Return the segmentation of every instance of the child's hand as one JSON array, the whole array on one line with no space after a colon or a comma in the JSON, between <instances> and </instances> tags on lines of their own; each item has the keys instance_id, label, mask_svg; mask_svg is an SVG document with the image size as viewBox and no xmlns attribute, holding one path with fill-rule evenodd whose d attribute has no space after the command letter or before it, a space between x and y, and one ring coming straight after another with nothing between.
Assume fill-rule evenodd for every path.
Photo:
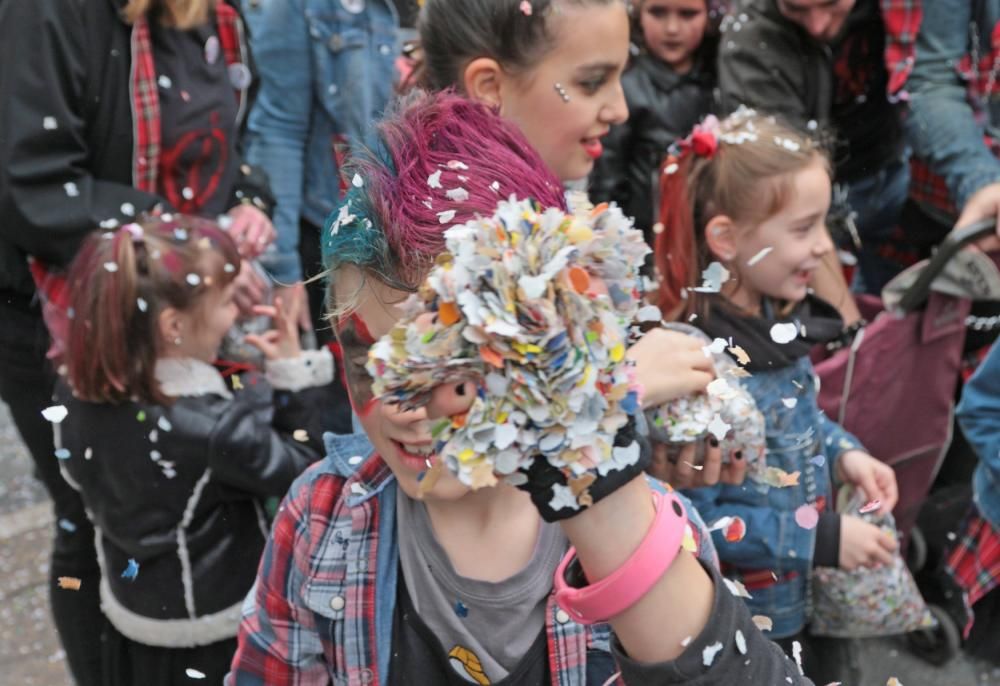
<instances>
[{"instance_id":1,"label":"child's hand","mask_svg":"<svg viewBox=\"0 0 1000 686\"><path fill-rule=\"evenodd\" d=\"M281 297L275 297L273 306L256 305L253 309L254 313L271 317L275 328L268 331L261 335L249 334L245 337L246 342L258 348L268 360L296 358L301 354L298 326L299 309L302 297L295 297L287 309ZM294 288L300 289L305 288L300 284Z\"/></svg>"},{"instance_id":2,"label":"child's hand","mask_svg":"<svg viewBox=\"0 0 1000 686\"><path fill-rule=\"evenodd\" d=\"M698 488L715 485L719 483L738 485L742 483L746 474L746 460L734 457L725 465L722 460L722 452L717 443L714 447L709 439L705 444L704 457L701 465L695 465L696 445L692 443L684 447L675 461L671 461L669 454L670 448L664 443L652 442L652 459L648 471L654 477L678 489Z\"/></svg>"},{"instance_id":3,"label":"child's hand","mask_svg":"<svg viewBox=\"0 0 1000 686\"><path fill-rule=\"evenodd\" d=\"M842 515L841 522L839 564L842 569L850 571L860 567L873 567L892 564L893 555L897 548L897 544L894 538L877 526L851 515Z\"/></svg>"},{"instance_id":4,"label":"child's hand","mask_svg":"<svg viewBox=\"0 0 1000 686\"><path fill-rule=\"evenodd\" d=\"M271 221L266 214L256 207L249 204L240 204L229 210L227 214L233 220L227 231L236 243L241 256L245 259L254 259L260 255L275 238L276 232Z\"/></svg>"},{"instance_id":5,"label":"child's hand","mask_svg":"<svg viewBox=\"0 0 1000 686\"><path fill-rule=\"evenodd\" d=\"M643 407L654 407L677 398L703 391L715 377L713 361L703 351L704 343L698 339L675 331L657 328L649 331L627 351L627 358L636 363L636 377L643 385Z\"/></svg>"},{"instance_id":6,"label":"child's hand","mask_svg":"<svg viewBox=\"0 0 1000 686\"><path fill-rule=\"evenodd\" d=\"M898 500L898 490L895 474L892 468L860 450L849 450L839 457L836 469L838 478L863 490L867 500L879 500L881 505L878 513L885 514L891 512Z\"/></svg>"}]
</instances>

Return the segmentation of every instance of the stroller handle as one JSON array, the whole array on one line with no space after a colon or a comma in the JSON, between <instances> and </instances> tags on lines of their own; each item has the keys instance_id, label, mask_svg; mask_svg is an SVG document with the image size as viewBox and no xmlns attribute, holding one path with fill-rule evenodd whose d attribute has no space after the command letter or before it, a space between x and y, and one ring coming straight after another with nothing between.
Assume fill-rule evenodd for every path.
<instances>
[{"instance_id":1,"label":"stroller handle","mask_svg":"<svg viewBox=\"0 0 1000 686\"><path fill-rule=\"evenodd\" d=\"M911 312L919 308L927 300L932 283L942 272L947 264L957 252L969 244L985 236L992 234L996 229L997 223L995 217L977 222L950 232L940 245L925 269L922 270L917 279L903 294L898 306L902 312Z\"/></svg>"}]
</instances>

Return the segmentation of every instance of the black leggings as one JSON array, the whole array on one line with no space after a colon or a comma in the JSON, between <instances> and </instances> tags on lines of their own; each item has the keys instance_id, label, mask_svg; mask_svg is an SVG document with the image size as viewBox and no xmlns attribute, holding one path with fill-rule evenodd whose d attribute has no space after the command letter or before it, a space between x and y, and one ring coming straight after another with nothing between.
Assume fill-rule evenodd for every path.
<instances>
[{"instance_id":1,"label":"black leggings","mask_svg":"<svg viewBox=\"0 0 1000 686\"><path fill-rule=\"evenodd\" d=\"M45 356L49 341L39 310L21 303L14 304L6 293L0 292L0 398L9 406L15 425L34 461L36 477L42 481L53 501L56 520L49 580L50 601L56 626L72 674L78 686L98 686L103 683L101 672L101 628L103 621L99 605L98 587L100 578L94 544L94 531L86 516L81 497L61 477L54 453L52 427L41 415L41 411L50 405L55 376ZM78 591L59 589L57 579L62 576L79 578L83 583Z\"/></svg>"}]
</instances>

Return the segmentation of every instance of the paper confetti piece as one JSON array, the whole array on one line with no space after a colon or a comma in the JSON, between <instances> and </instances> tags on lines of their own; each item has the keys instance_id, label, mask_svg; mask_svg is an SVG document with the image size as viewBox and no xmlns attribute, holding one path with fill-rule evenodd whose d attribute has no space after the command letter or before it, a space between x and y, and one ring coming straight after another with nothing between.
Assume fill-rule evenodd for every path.
<instances>
[{"instance_id":1,"label":"paper confetti piece","mask_svg":"<svg viewBox=\"0 0 1000 686\"><path fill-rule=\"evenodd\" d=\"M903 684L895 677L891 677L886 681L886 686L903 686Z\"/></svg>"},{"instance_id":2,"label":"paper confetti piece","mask_svg":"<svg viewBox=\"0 0 1000 686\"><path fill-rule=\"evenodd\" d=\"M734 638L735 642L738 652L742 655L747 655L747 646L745 637L741 630L736 630Z\"/></svg>"},{"instance_id":3,"label":"paper confetti piece","mask_svg":"<svg viewBox=\"0 0 1000 686\"><path fill-rule=\"evenodd\" d=\"M81 579L74 577L69 577L64 576L58 577L57 582L60 589L77 591L81 589L82 583Z\"/></svg>"},{"instance_id":4,"label":"paper confetti piece","mask_svg":"<svg viewBox=\"0 0 1000 686\"><path fill-rule=\"evenodd\" d=\"M760 262L765 257L773 250L773 247L766 247L750 258L747 262L747 266L753 266Z\"/></svg>"},{"instance_id":5,"label":"paper confetti piece","mask_svg":"<svg viewBox=\"0 0 1000 686\"><path fill-rule=\"evenodd\" d=\"M457 600L454 606L454 610L456 615L461 618L467 618L469 613L468 607L460 600Z\"/></svg>"},{"instance_id":6,"label":"paper confetti piece","mask_svg":"<svg viewBox=\"0 0 1000 686\"><path fill-rule=\"evenodd\" d=\"M863 505L859 510L859 514L866 514L877 511L881 508L881 504L880 500L876 499Z\"/></svg>"},{"instance_id":7,"label":"paper confetti piece","mask_svg":"<svg viewBox=\"0 0 1000 686\"><path fill-rule=\"evenodd\" d=\"M77 186L74 182L66 182L63 186L65 192L68 197L78 197L80 194L79 190Z\"/></svg>"},{"instance_id":8,"label":"paper confetti piece","mask_svg":"<svg viewBox=\"0 0 1000 686\"><path fill-rule=\"evenodd\" d=\"M198 680L206 678L206 674L196 669L192 668L187 668L185 671L186 676L192 679L198 679Z\"/></svg>"},{"instance_id":9,"label":"paper confetti piece","mask_svg":"<svg viewBox=\"0 0 1000 686\"><path fill-rule=\"evenodd\" d=\"M687 647L690 643L692 640L692 636L689 635L684 638L679 644L683 647Z\"/></svg>"},{"instance_id":10,"label":"paper confetti piece","mask_svg":"<svg viewBox=\"0 0 1000 686\"><path fill-rule=\"evenodd\" d=\"M703 352L709 357L715 354L722 354L726 349L729 343L724 339L720 338L716 338L707 346L703 347Z\"/></svg>"},{"instance_id":11,"label":"paper confetti piece","mask_svg":"<svg viewBox=\"0 0 1000 686\"><path fill-rule=\"evenodd\" d=\"M803 504L795 510L795 522L801 527L808 530L814 529L818 524L820 516L818 511L814 505L808 504Z\"/></svg>"},{"instance_id":12,"label":"paper confetti piece","mask_svg":"<svg viewBox=\"0 0 1000 686\"><path fill-rule=\"evenodd\" d=\"M446 163L446 167L450 170L456 171L461 170L465 171L469 170L468 165L460 161L456 160L451 160Z\"/></svg>"},{"instance_id":13,"label":"paper confetti piece","mask_svg":"<svg viewBox=\"0 0 1000 686\"><path fill-rule=\"evenodd\" d=\"M454 202L464 202L468 200L470 196L469 192L465 188L460 187L452 189L449 189L445 194L448 199Z\"/></svg>"},{"instance_id":14,"label":"paper confetti piece","mask_svg":"<svg viewBox=\"0 0 1000 686\"><path fill-rule=\"evenodd\" d=\"M636 320L640 322L658 322L662 320L662 314L660 308L654 305L646 305L639 309L636 316Z\"/></svg>"},{"instance_id":15,"label":"paper confetti piece","mask_svg":"<svg viewBox=\"0 0 1000 686\"><path fill-rule=\"evenodd\" d=\"M707 430L721 442L727 435L732 426L723 420L720 415L716 414L708 425Z\"/></svg>"},{"instance_id":16,"label":"paper confetti piece","mask_svg":"<svg viewBox=\"0 0 1000 686\"><path fill-rule=\"evenodd\" d=\"M135 215L136 211L135 207L132 203L126 202L120 206L120 210L123 215L131 217Z\"/></svg>"},{"instance_id":17,"label":"paper confetti piece","mask_svg":"<svg viewBox=\"0 0 1000 686\"><path fill-rule=\"evenodd\" d=\"M792 650L793 658L795 662L798 667L800 675L804 673L802 667L802 644L798 641L792 641Z\"/></svg>"},{"instance_id":18,"label":"paper confetti piece","mask_svg":"<svg viewBox=\"0 0 1000 686\"><path fill-rule=\"evenodd\" d=\"M762 615L753 615L752 620L756 627L761 631L772 631L773 627L773 620L769 617Z\"/></svg>"},{"instance_id":19,"label":"paper confetti piece","mask_svg":"<svg viewBox=\"0 0 1000 686\"><path fill-rule=\"evenodd\" d=\"M772 326L770 330L770 336L773 341L779 344L786 344L794 340L798 335L798 328L796 324L792 323L777 323Z\"/></svg>"},{"instance_id":20,"label":"paper confetti piece","mask_svg":"<svg viewBox=\"0 0 1000 686\"><path fill-rule=\"evenodd\" d=\"M233 390L243 390L244 388L240 376L234 374L231 379Z\"/></svg>"},{"instance_id":21,"label":"paper confetti piece","mask_svg":"<svg viewBox=\"0 0 1000 686\"><path fill-rule=\"evenodd\" d=\"M739 365L746 366L751 360L749 355L741 346L735 345L727 349L733 355Z\"/></svg>"},{"instance_id":22,"label":"paper confetti piece","mask_svg":"<svg viewBox=\"0 0 1000 686\"><path fill-rule=\"evenodd\" d=\"M64 420L68 414L67 408L63 405L55 405L44 409L41 413L44 418L51 423L58 424Z\"/></svg>"},{"instance_id":23,"label":"paper confetti piece","mask_svg":"<svg viewBox=\"0 0 1000 686\"><path fill-rule=\"evenodd\" d=\"M47 116L43 118L43 129L51 131L51 130L55 130L58 128L58 124L56 118L51 116Z\"/></svg>"},{"instance_id":24,"label":"paper confetti piece","mask_svg":"<svg viewBox=\"0 0 1000 686\"><path fill-rule=\"evenodd\" d=\"M494 181L489 186L492 191L499 194L500 190L500 184L498 181Z\"/></svg>"},{"instance_id":25,"label":"paper confetti piece","mask_svg":"<svg viewBox=\"0 0 1000 686\"><path fill-rule=\"evenodd\" d=\"M724 534L726 541L730 543L738 543L745 537L747 529L745 521L739 517L733 517L732 520L725 529Z\"/></svg>"},{"instance_id":26,"label":"paper confetti piece","mask_svg":"<svg viewBox=\"0 0 1000 686\"><path fill-rule=\"evenodd\" d=\"M297 429L293 431L293 439L298 442L305 443L309 441L309 437L307 432L303 429Z\"/></svg>"},{"instance_id":27,"label":"paper confetti piece","mask_svg":"<svg viewBox=\"0 0 1000 686\"><path fill-rule=\"evenodd\" d=\"M441 179L442 171L438 170L428 176L427 182L428 186L433 189L440 189L443 187L441 183Z\"/></svg>"},{"instance_id":28,"label":"paper confetti piece","mask_svg":"<svg viewBox=\"0 0 1000 686\"><path fill-rule=\"evenodd\" d=\"M168 419L164 416L160 416L157 422L159 429L165 432L170 432L172 429L172 425Z\"/></svg>"},{"instance_id":29,"label":"paper confetti piece","mask_svg":"<svg viewBox=\"0 0 1000 686\"><path fill-rule=\"evenodd\" d=\"M198 274L192 273L188 273L185 279L188 284L192 286L198 286L201 282L201 278Z\"/></svg>"},{"instance_id":30,"label":"paper confetti piece","mask_svg":"<svg viewBox=\"0 0 1000 686\"><path fill-rule=\"evenodd\" d=\"M363 180L360 174L355 173L352 179L352 185L356 188L362 188L364 184Z\"/></svg>"},{"instance_id":31,"label":"paper confetti piece","mask_svg":"<svg viewBox=\"0 0 1000 686\"><path fill-rule=\"evenodd\" d=\"M56 458L61 460L65 460L70 459L71 455L70 451L65 448L57 448L54 453Z\"/></svg>"},{"instance_id":32,"label":"paper confetti piece","mask_svg":"<svg viewBox=\"0 0 1000 686\"><path fill-rule=\"evenodd\" d=\"M743 583L723 577L723 582L732 595L742 598L751 599L752 597Z\"/></svg>"},{"instance_id":33,"label":"paper confetti piece","mask_svg":"<svg viewBox=\"0 0 1000 686\"><path fill-rule=\"evenodd\" d=\"M60 518L58 521L59 528L70 533L74 533L77 529L77 525L71 521L65 518Z\"/></svg>"},{"instance_id":34,"label":"paper confetti piece","mask_svg":"<svg viewBox=\"0 0 1000 686\"><path fill-rule=\"evenodd\" d=\"M811 464L821 468L825 465L826 460L823 455L817 455L809 459Z\"/></svg>"},{"instance_id":35,"label":"paper confetti piece","mask_svg":"<svg viewBox=\"0 0 1000 686\"><path fill-rule=\"evenodd\" d=\"M437 213L439 224L446 224L452 221L456 215L456 210L448 210Z\"/></svg>"},{"instance_id":36,"label":"paper confetti piece","mask_svg":"<svg viewBox=\"0 0 1000 686\"><path fill-rule=\"evenodd\" d=\"M108 261L103 264L105 270L110 273L116 273L118 270L118 264L112 261Z\"/></svg>"},{"instance_id":37,"label":"paper confetti piece","mask_svg":"<svg viewBox=\"0 0 1000 686\"><path fill-rule=\"evenodd\" d=\"M704 293L716 293L720 291L724 283L730 280L730 273L723 265L718 262L712 262L702 273L703 282L701 286L691 290Z\"/></svg>"},{"instance_id":38,"label":"paper confetti piece","mask_svg":"<svg viewBox=\"0 0 1000 686\"><path fill-rule=\"evenodd\" d=\"M793 409L796 407L798 400L795 398L783 398L781 402L785 407L789 409Z\"/></svg>"},{"instance_id":39,"label":"paper confetti piece","mask_svg":"<svg viewBox=\"0 0 1000 686\"><path fill-rule=\"evenodd\" d=\"M134 559L130 558L127 563L126 569L121 572L121 578L131 581L135 580L139 572L139 563Z\"/></svg>"},{"instance_id":40,"label":"paper confetti piece","mask_svg":"<svg viewBox=\"0 0 1000 686\"><path fill-rule=\"evenodd\" d=\"M718 653L722 650L723 646L722 642L717 642L708 646L703 649L703 662L704 666L708 667L712 665Z\"/></svg>"},{"instance_id":41,"label":"paper confetti piece","mask_svg":"<svg viewBox=\"0 0 1000 686\"><path fill-rule=\"evenodd\" d=\"M520 12L526 16L532 16L533 10L530 0L522 0L519 6Z\"/></svg>"}]
</instances>

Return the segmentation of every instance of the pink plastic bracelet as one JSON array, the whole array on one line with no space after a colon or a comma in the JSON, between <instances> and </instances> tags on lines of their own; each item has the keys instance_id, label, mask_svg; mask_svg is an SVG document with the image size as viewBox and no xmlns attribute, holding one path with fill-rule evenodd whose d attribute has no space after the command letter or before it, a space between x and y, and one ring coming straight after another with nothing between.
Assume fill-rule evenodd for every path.
<instances>
[{"instance_id":1,"label":"pink plastic bracelet","mask_svg":"<svg viewBox=\"0 0 1000 686\"><path fill-rule=\"evenodd\" d=\"M604 622L630 608L649 591L668 569L679 552L687 524L687 515L676 493L654 493L655 518L639 547L620 568L604 579L580 588L570 586L566 579L567 568L577 560L574 547L569 550L557 569L554 582L556 604L580 624L591 624Z\"/></svg>"}]
</instances>

